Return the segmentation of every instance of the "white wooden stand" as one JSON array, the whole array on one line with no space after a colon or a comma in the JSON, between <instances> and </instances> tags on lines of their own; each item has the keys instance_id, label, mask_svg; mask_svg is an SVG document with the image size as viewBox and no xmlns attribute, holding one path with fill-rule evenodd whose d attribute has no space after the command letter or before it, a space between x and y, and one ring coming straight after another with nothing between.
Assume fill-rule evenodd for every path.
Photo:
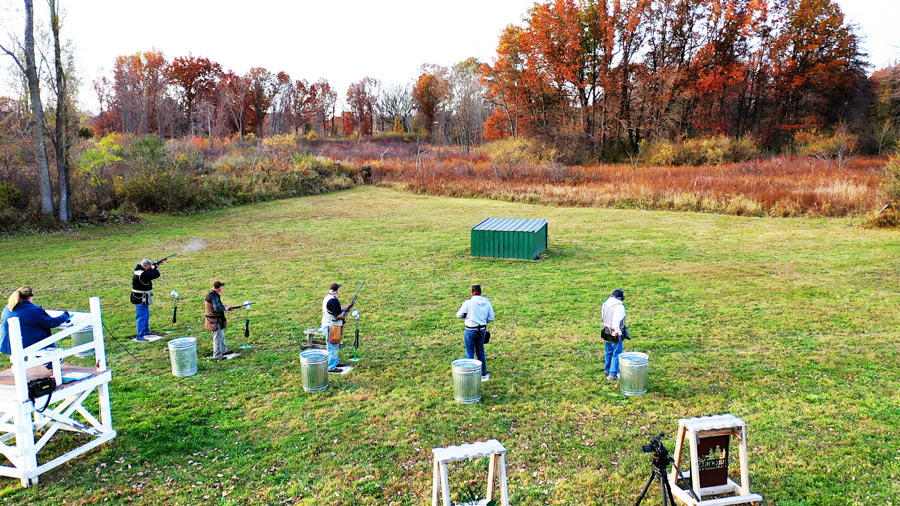
<instances>
[{"instance_id":1,"label":"white wooden stand","mask_svg":"<svg viewBox=\"0 0 900 506\"><path fill-rule=\"evenodd\" d=\"M300 346L304 349L308 349L312 348L321 349L326 349L326 343L327 335L319 328L307 328L304 332L306 339Z\"/></svg>"},{"instance_id":2,"label":"white wooden stand","mask_svg":"<svg viewBox=\"0 0 900 506\"><path fill-rule=\"evenodd\" d=\"M686 438L690 448L690 470L682 472L684 479L690 481L694 496L677 484L678 478L676 468L672 470L668 477L674 497L687 506L723 506L748 503L754 505L763 500L760 495L750 493L745 422L731 414L679 419L679 424L674 455L674 466L679 467ZM698 444L699 438L726 435L736 438L739 450L740 470L740 485L728 478L725 485L710 487L700 487ZM737 494L731 497L703 500L703 496Z\"/></svg>"},{"instance_id":3,"label":"white wooden stand","mask_svg":"<svg viewBox=\"0 0 900 506\"><path fill-rule=\"evenodd\" d=\"M441 496L443 506L451 506L449 480L447 464L454 461L475 459L487 456L490 460L488 472L487 491L486 498L468 506L486 505L493 497L495 476L499 470L501 506L509 506L509 500L505 462L507 450L496 438L486 441L433 449L434 459L432 506L439 506L439 495Z\"/></svg>"},{"instance_id":4,"label":"white wooden stand","mask_svg":"<svg viewBox=\"0 0 900 506\"><path fill-rule=\"evenodd\" d=\"M111 379L111 372L107 367L102 323L100 299L93 296L90 300L90 312L72 312L71 326L45 339L23 349L19 319L11 317L8 321L12 368L0 371L0 452L12 465L0 465L0 475L18 478L25 487L38 483L38 476L114 438L116 433L112 426L108 385ZM89 436L87 441L79 440L77 447L40 463L37 456L60 429ZM49 405L43 413L38 413L35 405L43 407L47 400L47 395L32 400L28 396L28 380L48 376L55 378L58 387L50 394ZM76 346L43 349L89 326L93 329L93 340ZM92 349L96 359L95 368L71 366L61 363L66 358ZM98 395L97 415L93 414L82 404L95 390ZM72 372L88 373L89 377L63 384L61 377ZM53 316L58 316L61 311L47 311ZM52 371L44 367L46 363L52 364Z\"/></svg>"}]
</instances>

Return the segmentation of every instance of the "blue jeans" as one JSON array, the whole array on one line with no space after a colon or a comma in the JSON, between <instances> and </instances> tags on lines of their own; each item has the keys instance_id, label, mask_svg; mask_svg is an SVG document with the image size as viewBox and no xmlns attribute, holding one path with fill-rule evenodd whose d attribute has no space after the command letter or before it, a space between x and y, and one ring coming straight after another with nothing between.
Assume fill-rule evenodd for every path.
<instances>
[{"instance_id":1,"label":"blue jeans","mask_svg":"<svg viewBox=\"0 0 900 506\"><path fill-rule=\"evenodd\" d=\"M150 314L148 305L135 305L136 322L137 332L137 337L141 337L150 334L149 321Z\"/></svg>"},{"instance_id":2,"label":"blue jeans","mask_svg":"<svg viewBox=\"0 0 900 506\"><path fill-rule=\"evenodd\" d=\"M340 348L340 344L333 344L329 341L328 336L330 327L326 326L327 327L323 327L326 335L325 339L326 343L326 349L329 355L328 370L335 368L339 362L338 352Z\"/></svg>"},{"instance_id":3,"label":"blue jeans","mask_svg":"<svg viewBox=\"0 0 900 506\"><path fill-rule=\"evenodd\" d=\"M615 343L605 342L605 370L609 375L618 376L619 372L619 356L623 350L623 340L620 338L619 342Z\"/></svg>"},{"instance_id":4,"label":"blue jeans","mask_svg":"<svg viewBox=\"0 0 900 506\"><path fill-rule=\"evenodd\" d=\"M469 359L475 358L476 354L478 359L482 364L482 374L483 376L487 374L486 362L484 348L484 330L474 329L470 329L466 328L464 334L464 340L466 351L466 357Z\"/></svg>"}]
</instances>

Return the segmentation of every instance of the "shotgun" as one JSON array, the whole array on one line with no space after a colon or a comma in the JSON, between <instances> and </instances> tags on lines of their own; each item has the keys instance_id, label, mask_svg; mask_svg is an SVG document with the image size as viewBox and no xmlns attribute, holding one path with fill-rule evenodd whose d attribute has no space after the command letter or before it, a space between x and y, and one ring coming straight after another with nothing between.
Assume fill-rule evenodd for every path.
<instances>
[{"instance_id":1,"label":"shotgun","mask_svg":"<svg viewBox=\"0 0 900 506\"><path fill-rule=\"evenodd\" d=\"M345 320L349 314L353 307L362 288L366 281L364 279L355 293L346 309L343 313L343 316Z\"/></svg>"},{"instance_id":2,"label":"shotgun","mask_svg":"<svg viewBox=\"0 0 900 506\"><path fill-rule=\"evenodd\" d=\"M158 267L160 264L173 257L177 255L178 253L176 252L157 261L152 264L154 268Z\"/></svg>"}]
</instances>

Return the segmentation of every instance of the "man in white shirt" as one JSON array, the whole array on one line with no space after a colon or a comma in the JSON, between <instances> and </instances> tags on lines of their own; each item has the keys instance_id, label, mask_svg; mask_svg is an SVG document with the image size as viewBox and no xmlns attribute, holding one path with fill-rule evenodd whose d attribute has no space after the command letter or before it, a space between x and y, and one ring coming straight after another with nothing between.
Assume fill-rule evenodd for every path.
<instances>
[{"instance_id":1,"label":"man in white shirt","mask_svg":"<svg viewBox=\"0 0 900 506\"><path fill-rule=\"evenodd\" d=\"M328 372L339 373L344 372L341 368L345 364L341 364L338 357L340 346L340 334L345 319L344 312L348 310L350 306L341 306L338 297L341 283L331 283L329 287L329 291L323 299L322 308L322 327L326 335L326 347L329 357L328 368ZM334 343L332 336L337 336Z\"/></svg>"},{"instance_id":2,"label":"man in white shirt","mask_svg":"<svg viewBox=\"0 0 900 506\"><path fill-rule=\"evenodd\" d=\"M489 300L481 294L482 290L480 284L474 284L471 289L472 297L462 303L457 313L456 317L465 319L465 325L464 340L467 358L472 359L477 355L482 364L482 381L490 380L490 375L487 370L484 349L484 341L486 330L486 325L494 320L494 310Z\"/></svg>"},{"instance_id":3,"label":"man in white shirt","mask_svg":"<svg viewBox=\"0 0 900 506\"><path fill-rule=\"evenodd\" d=\"M623 289L615 289L607 300L603 303L601 313L604 327L603 333L614 338L612 342L608 340L605 344L605 374L610 381L619 381L619 356L623 350L623 341L627 336L627 329L625 324L626 312L624 302L625 295Z\"/></svg>"}]
</instances>

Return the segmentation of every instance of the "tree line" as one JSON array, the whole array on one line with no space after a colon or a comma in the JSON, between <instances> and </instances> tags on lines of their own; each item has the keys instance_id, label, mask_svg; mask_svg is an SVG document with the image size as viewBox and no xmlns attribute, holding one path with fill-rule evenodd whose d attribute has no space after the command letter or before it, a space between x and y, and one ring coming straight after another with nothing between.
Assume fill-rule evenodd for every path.
<instances>
[{"instance_id":1,"label":"tree line","mask_svg":"<svg viewBox=\"0 0 900 506\"><path fill-rule=\"evenodd\" d=\"M408 83L386 85L371 76L362 77L341 94L325 77L312 81L256 66L242 75L208 58L189 54L170 59L157 49L116 57L110 73L92 82L100 110L86 122L77 107L73 49L61 39L59 0L46 0L51 12L49 30L37 29L39 50L36 60L33 0L25 0L25 37L1 48L17 64L24 90L21 97L0 99L0 143L28 147L33 154L42 212L67 222L71 217L69 193L70 153L79 137L101 136L113 132L174 138L191 136L255 138L294 133L307 139L382 136L472 147L497 138L527 137L545 142L566 162L635 159L647 141L676 141L711 136L729 136L776 151L789 147L797 137L810 138L810 131L841 131L844 139L861 137L865 148L879 154L897 142L900 119L900 67L894 66L866 75L868 65L859 47L859 37L834 0L551 0L533 5L520 24L507 26L499 36L495 57L488 63L469 58L447 67L426 63ZM0 168L11 174L26 162L6 148L0 152ZM0 200L15 190L5 175L0 181ZM57 171L51 175L49 164L55 160Z\"/></svg>"},{"instance_id":2,"label":"tree line","mask_svg":"<svg viewBox=\"0 0 900 506\"><path fill-rule=\"evenodd\" d=\"M423 64L421 77L413 84L382 87L380 80L367 76L351 84L343 96L342 112L338 112L338 93L326 78L311 83L304 79L294 79L287 73L256 67L240 75L207 58L189 55L167 60L161 51L153 50L116 58L110 76L99 77L92 85L101 109L93 119L95 134L118 132L136 134L154 133L166 138L193 135L216 137L252 134L259 138L274 134L294 133L320 137L370 136L374 133L417 134L450 142L465 142L470 145L482 142L482 124L490 109L479 82L480 63L471 58L450 68Z\"/></svg>"},{"instance_id":3,"label":"tree line","mask_svg":"<svg viewBox=\"0 0 900 506\"><path fill-rule=\"evenodd\" d=\"M602 151L635 150L642 139L670 139L722 134L735 137L752 136L771 149L785 146L796 131L810 128L859 127L872 99L872 82L865 76L866 61L859 47L859 38L834 0L557 0L534 5L523 26L511 25L502 32L494 62L482 66L482 80L495 107L486 124L486 138L522 135L575 136L593 143Z\"/></svg>"}]
</instances>

